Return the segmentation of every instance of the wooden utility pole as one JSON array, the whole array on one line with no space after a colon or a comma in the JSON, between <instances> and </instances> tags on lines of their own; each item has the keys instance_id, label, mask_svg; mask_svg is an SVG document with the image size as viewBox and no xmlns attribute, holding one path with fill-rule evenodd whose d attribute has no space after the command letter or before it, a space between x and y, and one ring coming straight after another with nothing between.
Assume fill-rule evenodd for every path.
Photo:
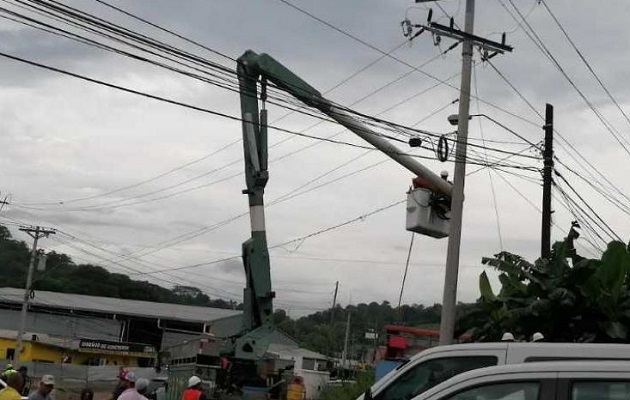
<instances>
[{"instance_id":1,"label":"wooden utility pole","mask_svg":"<svg viewBox=\"0 0 630 400\"><path fill-rule=\"evenodd\" d=\"M334 295L333 300L331 311L330 325L332 325L334 318L334 310L335 312L337 298L339 285L339 281L337 281L335 287Z\"/></svg>"},{"instance_id":2,"label":"wooden utility pole","mask_svg":"<svg viewBox=\"0 0 630 400\"><path fill-rule=\"evenodd\" d=\"M19 361L21 352L23 347L23 337L26 327L26 322L28 303L31 295L33 275L35 266L35 262L37 258L37 250L38 240L43 237L47 237L51 234L55 234L57 232L53 229L45 228L39 226L21 227L18 229L25 232L34 239L33 245L32 247L24 295L21 312L20 325L16 342L15 353L15 361Z\"/></svg>"},{"instance_id":3,"label":"wooden utility pole","mask_svg":"<svg viewBox=\"0 0 630 400\"><path fill-rule=\"evenodd\" d=\"M551 254L551 216L552 212L551 203L552 175L554 166L553 153L553 105L546 104L544 131L545 135L543 156L544 160L543 179L542 221L541 242L541 257L545 259L549 258Z\"/></svg>"}]
</instances>

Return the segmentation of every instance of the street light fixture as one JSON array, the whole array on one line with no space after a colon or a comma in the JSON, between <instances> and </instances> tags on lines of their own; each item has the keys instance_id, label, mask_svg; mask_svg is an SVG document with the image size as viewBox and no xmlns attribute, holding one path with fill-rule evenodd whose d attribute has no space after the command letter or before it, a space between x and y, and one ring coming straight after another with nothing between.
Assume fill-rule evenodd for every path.
<instances>
[{"instance_id":1,"label":"street light fixture","mask_svg":"<svg viewBox=\"0 0 630 400\"><path fill-rule=\"evenodd\" d=\"M513 130L495 119L485 114L473 114L468 117L469 121L473 117L484 117L517 137L525 142L538 149L541 150L540 144L533 143L533 142L527 139ZM454 126L457 126L459 122L459 118L457 114L452 114L447 117L449 123Z\"/></svg>"}]
</instances>

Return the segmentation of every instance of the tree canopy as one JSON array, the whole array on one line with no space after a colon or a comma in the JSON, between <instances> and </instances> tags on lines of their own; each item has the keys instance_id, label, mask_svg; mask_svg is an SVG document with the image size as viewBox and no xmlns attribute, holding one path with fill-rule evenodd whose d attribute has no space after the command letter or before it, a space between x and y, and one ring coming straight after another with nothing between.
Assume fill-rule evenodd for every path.
<instances>
[{"instance_id":1,"label":"tree canopy","mask_svg":"<svg viewBox=\"0 0 630 400\"><path fill-rule=\"evenodd\" d=\"M555 243L550 259L539 259L532 264L516 254L502 252L491 258L484 258L483 263L499 271L500 291L495 295L486 272L481 273L479 284L481 296L474 306L459 320L459 331L470 331L473 340L484 341L497 341L504 332L511 332L517 339L529 340L534 332L541 332L548 341L569 342L630 342L628 327L630 323L630 250L628 245L617 241L610 242L600 259L586 258L577 254L574 243L579 234L573 228L564 241Z\"/></svg>"}]
</instances>

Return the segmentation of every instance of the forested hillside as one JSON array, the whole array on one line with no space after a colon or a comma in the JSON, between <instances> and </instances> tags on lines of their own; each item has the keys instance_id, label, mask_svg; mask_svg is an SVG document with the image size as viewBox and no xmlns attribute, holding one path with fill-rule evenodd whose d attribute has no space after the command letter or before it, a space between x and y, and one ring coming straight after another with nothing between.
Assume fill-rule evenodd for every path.
<instances>
[{"instance_id":1,"label":"forested hillside","mask_svg":"<svg viewBox=\"0 0 630 400\"><path fill-rule=\"evenodd\" d=\"M89 264L77 264L67 255L49 251L47 255L46 271L42 272L37 272L34 279L33 288L39 290L139 300L203 306L234 309L239 307L236 302L219 299L212 299L197 288L184 286L175 286L169 289L143 280L134 280L125 274L112 273L100 266ZM8 229L0 225L0 287L24 287L25 285L30 255L30 246L24 242L13 239Z\"/></svg>"}]
</instances>

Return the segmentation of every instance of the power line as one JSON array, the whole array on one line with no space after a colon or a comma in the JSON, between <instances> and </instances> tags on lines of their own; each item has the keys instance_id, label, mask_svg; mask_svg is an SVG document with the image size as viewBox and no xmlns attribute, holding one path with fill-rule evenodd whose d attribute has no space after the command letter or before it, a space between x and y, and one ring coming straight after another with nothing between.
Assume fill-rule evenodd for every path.
<instances>
[{"instance_id":1,"label":"power line","mask_svg":"<svg viewBox=\"0 0 630 400\"><path fill-rule=\"evenodd\" d=\"M564 190L555 185L556 188L563 198L565 202L566 207L576 220L587 228L587 232L589 232L594 235L606 246L607 242L591 224L591 217L587 214L584 213L582 209L573 202ZM594 248L598 248L597 246L593 244ZM591 235L591 239L595 240Z\"/></svg>"},{"instance_id":2,"label":"power line","mask_svg":"<svg viewBox=\"0 0 630 400\"><path fill-rule=\"evenodd\" d=\"M0 56L41 68L97 84L129 93L179 106L236 121L243 122L241 118L216 111L200 107L155 95L106 82L64 70L39 63L5 53L0 52ZM269 125L268 128L306 138L318 140L336 144L341 144L352 147L367 149L374 149L368 146L326 138L314 136L282 128ZM379 119L374 117L366 116L373 119L378 122L384 123L415 132L427 134L427 131L422 131ZM516 153L492 148L487 149L501 153L517 155ZM429 157L404 153L400 153L408 156L425 159L433 159ZM519 156L532 159L540 159L536 157L524 155ZM482 145L470 145L476 147L485 148ZM517 168L515 166L506 166L504 167ZM355 111L358 115L364 115L359 113Z\"/></svg>"},{"instance_id":3,"label":"power line","mask_svg":"<svg viewBox=\"0 0 630 400\"><path fill-rule=\"evenodd\" d=\"M610 99L621 113L630 125L630 119L626 113L595 71L571 38L556 16L552 11L544 0L540 0L540 2L545 8L549 13L556 24L569 42L580 58L594 77Z\"/></svg>"},{"instance_id":4,"label":"power line","mask_svg":"<svg viewBox=\"0 0 630 400\"><path fill-rule=\"evenodd\" d=\"M60 229L59 232L66 237L89 246L106 253L115 254L114 252L97 245L89 241L68 233ZM327 292L317 292L283 288L279 287L278 290L300 293L319 294L330 294ZM59 240L63 245L95 257L95 254L91 252L87 252L80 248L69 244L63 240ZM228 283L233 283L242 285L243 281L237 281L221 279L213 276L213 281ZM146 273L126 266L122 266L124 270L129 270L138 274L144 274ZM75 264L72 262L64 264L59 264L48 269L43 275L60 266ZM215 289L202 286L201 288L207 291L208 293L213 294L210 289L214 290ZM149 267L147 264L136 262L137 264L145 267ZM197 282L187 281L184 283L195 284L199 285ZM16 223L15 226L22 226L27 223ZM0 223L3 225L8 224L5 222ZM85 261L90 262L88 259L82 259ZM73 257L81 259L81 257L73 256ZM185 279L177 277L179 279Z\"/></svg>"},{"instance_id":5,"label":"power line","mask_svg":"<svg viewBox=\"0 0 630 400\"><path fill-rule=\"evenodd\" d=\"M394 56L375 46L341 29L305 10L286 0L277 0L323 24L342 34L383 55L424 75L434 80L455 90L459 91L459 87L449 83L448 82L451 78L444 80L437 77L422 70L399 58ZM479 98L481 102L514 117L534 125L537 124L506 109L501 107L486 100Z\"/></svg>"},{"instance_id":6,"label":"power line","mask_svg":"<svg viewBox=\"0 0 630 400\"><path fill-rule=\"evenodd\" d=\"M557 157L555 157L555 160L570 172L590 186L599 194L620 210L630 216L630 206L624 203L616 197L612 196L608 192L604 191L599 187L594 184L591 180L585 178L580 174L576 172L564 163Z\"/></svg>"},{"instance_id":7,"label":"power line","mask_svg":"<svg viewBox=\"0 0 630 400\"><path fill-rule=\"evenodd\" d=\"M497 200L496 193L492 176L490 169L488 169L488 176L490 181L490 185L493 198L493 206L494 206L499 242L501 250L503 250L503 243L501 231L501 227ZM474 87L476 96L479 97L478 90L477 69L475 64L473 69ZM482 120L478 119L480 131L484 146L485 146L485 139ZM476 103L477 109L478 114L481 114L481 111L479 102L477 99ZM487 161L487 152L484 152L485 156Z\"/></svg>"},{"instance_id":8,"label":"power line","mask_svg":"<svg viewBox=\"0 0 630 400\"><path fill-rule=\"evenodd\" d=\"M618 132L613 127L586 96L577 86L557 60L549 50L536 32L527 21L513 1L514 0L508 0L537 40L540 46L544 52L563 76L575 90L597 117L607 130L621 146L628 155L630 155L630 150L626 146L630 144L627 139L626 139Z\"/></svg>"},{"instance_id":9,"label":"power line","mask_svg":"<svg viewBox=\"0 0 630 400\"><path fill-rule=\"evenodd\" d=\"M376 121L382 123L384 122L382 121ZM430 59L429 62L431 61ZM495 150L498 151L500 150ZM447 49L447 51L448 51L448 50ZM494 149L493 148L493 150L494 150Z\"/></svg>"},{"instance_id":10,"label":"power line","mask_svg":"<svg viewBox=\"0 0 630 400\"><path fill-rule=\"evenodd\" d=\"M103 252L111 254L117 254L109 250L101 247L100 247L82 239L80 239L75 236L59 231L65 236L76 241L78 241ZM106 260L106 258L100 255L77 246L62 242L62 244L96 258L102 260ZM202 287L206 292L218 297L224 296L212 291L216 291L215 290L237 298L240 296L217 288L213 288L209 291L207 287ZM128 266L118 262L113 262L117 265L127 270L132 271L132 274L147 275L154 275ZM198 281L189 280L164 272L164 274L187 284L198 285ZM156 276L153 277L170 285L173 281ZM146 268L148 266L137 261L133 261Z\"/></svg>"},{"instance_id":11,"label":"power line","mask_svg":"<svg viewBox=\"0 0 630 400\"><path fill-rule=\"evenodd\" d=\"M32 203L23 203L22 206L44 205L57 204L66 204L95 199L96 198L103 197L123 191L135 188L145 184L153 182L163 177L191 166L205 160L234 145L241 142L242 139L238 139L212 152L208 153L201 157L175 167L165 172L159 174L147 179L127 185L112 189L104 193L66 200L62 200L54 202Z\"/></svg>"},{"instance_id":12,"label":"power line","mask_svg":"<svg viewBox=\"0 0 630 400\"><path fill-rule=\"evenodd\" d=\"M130 17L153 27L157 29L170 34L191 44L193 44L203 49L227 59L232 61L236 61L234 58L202 44L199 42L188 38L174 31L160 26L148 20L131 13L121 8L115 6L102 0L93 0L103 5L119 12Z\"/></svg>"},{"instance_id":13,"label":"power line","mask_svg":"<svg viewBox=\"0 0 630 400\"><path fill-rule=\"evenodd\" d=\"M495 171L496 175L501 179L515 192L540 214L542 214L542 210L536 205L516 187L508 180L500 174L499 173ZM587 239L586 239L594 248L598 249L598 247L592 243L592 242ZM563 228L561 228L554 222L551 223L557 228L561 230Z\"/></svg>"},{"instance_id":14,"label":"power line","mask_svg":"<svg viewBox=\"0 0 630 400\"><path fill-rule=\"evenodd\" d=\"M409 247L406 263L402 280L398 303L398 307L400 310L406 279L407 277L410 260L413 247L414 239L415 235L413 231L411 234L410 246Z\"/></svg>"},{"instance_id":15,"label":"power line","mask_svg":"<svg viewBox=\"0 0 630 400\"><path fill-rule=\"evenodd\" d=\"M560 178L582 202L595 216L608 231L612 238L615 238L620 241L624 241L620 237L595 211L590 205L569 182L565 179L563 175L556 170L555 169L554 174ZM558 185L556 182L556 186Z\"/></svg>"},{"instance_id":16,"label":"power line","mask_svg":"<svg viewBox=\"0 0 630 400\"><path fill-rule=\"evenodd\" d=\"M280 243L268 247L269 250L282 247L292 243L301 242L316 236L333 231L351 224L362 221L369 217L392 208L405 202L407 200L403 200L392 203L386 206L380 207L374 210L361 215L360 216L332 226L327 228L322 229L306 235ZM207 262L190 265L188 266L176 267L164 270L151 271L149 274L181 270L186 269L197 268L203 266L210 265L238 258L241 256L233 256Z\"/></svg>"},{"instance_id":17,"label":"power line","mask_svg":"<svg viewBox=\"0 0 630 400\"><path fill-rule=\"evenodd\" d=\"M596 182L597 182L601 179L619 194L630 201L630 197L621 191L615 184L611 182L609 178L600 171L580 152L556 129L553 130L558 136L560 140L564 143L576 154L579 159L575 156L562 145L562 143L558 143L558 146L567 152L568 156L573 160ZM499 75L535 113L542 119L544 119L544 117L507 78L504 74L503 75L492 62L488 62L491 66ZM604 191L610 196L614 197L604 186L600 189ZM587 168L584 166L583 162L593 171L597 174L598 178Z\"/></svg>"},{"instance_id":18,"label":"power line","mask_svg":"<svg viewBox=\"0 0 630 400\"><path fill-rule=\"evenodd\" d=\"M171 54L197 65L218 69L223 73L227 73L235 77L237 71L201 58L173 47L134 32L85 13L83 13L91 18L79 17L77 13L65 11L65 13L79 19L81 23L56 15L50 16L31 4L30 6L17 6L25 9L34 8L36 13L52 18L114 41L119 42L150 54L185 66L199 72L208 74L208 71L179 62L171 58L138 46L121 39L81 24L85 22L118 34L126 38L130 37L141 44L162 51L166 51ZM219 78L229 83L228 85L201 76L197 74L186 71L133 54L95 41L62 29L0 7L3 12L11 14L36 24L46 27L44 28L10 18L9 19L50 33L68 38L79 42L160 67L234 92L239 92L238 84L220 76ZM270 104L278 105L303 114L328 121L330 120L319 115L286 106L269 100ZM284 92L280 92L280 98L272 94L271 98L292 104L296 101ZM255 96L255 93L243 93L248 96ZM101 26L103 21L107 24L105 28ZM94 21L95 17L102 22ZM19 3L24 3L18 0L13 0ZM59 12L57 7L54 11ZM67 8L74 10L71 6Z\"/></svg>"},{"instance_id":19,"label":"power line","mask_svg":"<svg viewBox=\"0 0 630 400\"><path fill-rule=\"evenodd\" d=\"M140 40L144 43L151 39L144 35L140 35L126 29L110 23L97 17L93 17L84 12L79 12L79 14L67 10L77 10L70 7L61 5L65 9L62 9L48 5L46 6L51 7L57 12L64 13L89 22L93 24L101 24L106 23L108 30L123 34L130 36L135 40ZM147 44L153 47L163 50L165 49L172 53L182 56L182 54L190 58L196 56L192 56L188 53L183 52L170 46L165 45L160 42L152 41ZM213 67L221 68L225 72L234 73L234 71L225 67L219 66L213 63ZM449 51L452 47L441 53L443 54ZM198 57L197 57L192 60L197 61ZM53 3L60 4L60 3L52 1ZM376 121L381 123L383 121Z\"/></svg>"}]
</instances>

